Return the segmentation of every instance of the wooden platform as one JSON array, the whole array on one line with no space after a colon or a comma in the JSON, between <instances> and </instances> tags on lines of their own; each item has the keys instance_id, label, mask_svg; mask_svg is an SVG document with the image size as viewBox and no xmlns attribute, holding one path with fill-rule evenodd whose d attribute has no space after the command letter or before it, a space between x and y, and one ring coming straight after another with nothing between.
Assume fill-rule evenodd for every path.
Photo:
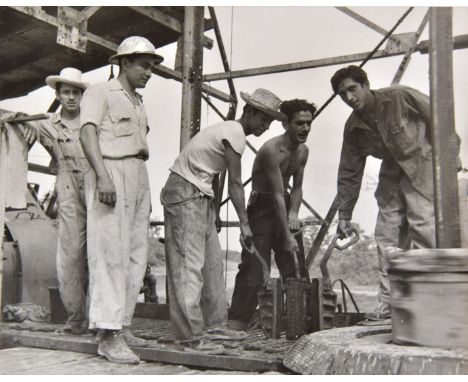
<instances>
[{"instance_id":1,"label":"wooden platform","mask_svg":"<svg viewBox=\"0 0 468 382\"><path fill-rule=\"evenodd\" d=\"M249 338L239 342L227 341L221 342L225 348L225 355L209 355L198 353L187 352L171 341L170 321L164 320L158 320L143 318L136 318L131 330L138 336L149 340L149 348L132 348L141 360L213 369L233 370L251 372L277 371L288 372L282 362L285 354L294 343L285 339L273 340L267 340L260 330L249 332ZM27 323L0 323L0 348L29 347L96 355L97 344L94 336L76 336L60 332L63 325Z\"/></svg>"}]
</instances>

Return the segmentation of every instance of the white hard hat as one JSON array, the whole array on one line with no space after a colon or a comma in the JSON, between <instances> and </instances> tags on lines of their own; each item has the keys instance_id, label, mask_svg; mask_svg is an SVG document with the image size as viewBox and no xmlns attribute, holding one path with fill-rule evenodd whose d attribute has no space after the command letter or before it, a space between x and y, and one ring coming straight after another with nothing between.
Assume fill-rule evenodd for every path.
<instances>
[{"instance_id":1,"label":"white hard hat","mask_svg":"<svg viewBox=\"0 0 468 382\"><path fill-rule=\"evenodd\" d=\"M118 64L118 59L123 56L137 54L148 54L154 56L156 60L156 64L160 63L165 59L156 53L154 45L150 42L147 38L139 36L132 36L125 39L121 43L118 48L117 53L109 58L109 62L112 64Z\"/></svg>"}]
</instances>

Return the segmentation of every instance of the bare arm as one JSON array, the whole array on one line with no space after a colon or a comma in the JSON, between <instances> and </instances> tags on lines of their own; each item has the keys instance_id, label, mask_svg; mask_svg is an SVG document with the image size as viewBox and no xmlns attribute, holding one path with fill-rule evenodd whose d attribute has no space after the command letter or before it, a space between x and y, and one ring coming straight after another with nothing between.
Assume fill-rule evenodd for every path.
<instances>
[{"instance_id":1,"label":"bare arm","mask_svg":"<svg viewBox=\"0 0 468 382\"><path fill-rule=\"evenodd\" d=\"M278 159L277 152L269 147L267 147L259 152L260 158L257 158L262 161L265 176L270 186L273 197L274 210L281 234L284 239L284 250L290 254L294 251L298 251L299 250L297 242L294 238L289 229L287 209L284 197L284 189L283 180Z\"/></svg>"},{"instance_id":2,"label":"bare arm","mask_svg":"<svg viewBox=\"0 0 468 382\"><path fill-rule=\"evenodd\" d=\"M214 194L214 201L216 213L216 226L217 232L220 232L221 228L221 223L219 215L220 210L219 205L220 205L219 184L219 174L216 174L213 179L212 186Z\"/></svg>"},{"instance_id":3,"label":"bare arm","mask_svg":"<svg viewBox=\"0 0 468 382\"><path fill-rule=\"evenodd\" d=\"M114 185L105 167L100 149L95 124L88 123L83 125L80 132L80 141L81 141L84 153L91 166L94 170L96 174L97 186L100 201L111 206L114 206L116 201L116 194Z\"/></svg>"},{"instance_id":4,"label":"bare arm","mask_svg":"<svg viewBox=\"0 0 468 382\"><path fill-rule=\"evenodd\" d=\"M302 201L303 193L302 188L304 173L305 166L307 162L309 153L308 147L304 145L302 154L300 160L300 164L298 170L293 175L293 186L291 190L291 202L288 219L289 221L289 229L292 231L297 231L300 229L300 225L298 216L298 212Z\"/></svg>"},{"instance_id":5,"label":"bare arm","mask_svg":"<svg viewBox=\"0 0 468 382\"><path fill-rule=\"evenodd\" d=\"M229 195L236 210L240 223L240 229L242 234L247 245L252 239L252 233L249 226L247 214L245 206L245 200L244 189L241 177L241 155L234 151L229 142L223 141L226 150L225 151L228 174L228 187Z\"/></svg>"}]
</instances>

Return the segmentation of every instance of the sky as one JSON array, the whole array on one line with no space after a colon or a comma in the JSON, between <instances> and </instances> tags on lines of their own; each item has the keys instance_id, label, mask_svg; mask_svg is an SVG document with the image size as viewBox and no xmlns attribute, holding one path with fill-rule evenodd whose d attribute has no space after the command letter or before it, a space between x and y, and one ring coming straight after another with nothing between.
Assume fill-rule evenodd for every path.
<instances>
[{"instance_id":1,"label":"sky","mask_svg":"<svg viewBox=\"0 0 468 382\"><path fill-rule=\"evenodd\" d=\"M379 34L332 7L279 6L271 7L216 6L216 11L231 68L237 70L371 51L383 37ZM142 91L151 129L148 137L150 157L147 163L150 179L153 212L151 217L163 219L163 211L159 201L159 194L169 174L169 169L179 152L181 97L181 83L154 76ZM336 98L314 122L307 142L310 152L303 184L304 197L321 216L325 216L336 194L336 183L344 123L352 110L338 98ZM234 83L239 100L236 118L240 117L244 103L239 96L240 91L251 93L258 87L266 88L283 99L304 98L320 107L332 93L329 81L334 72L346 65L338 65L321 68L235 79ZM468 88L468 49L454 51L453 59L456 130L462 139L461 156L464 166L468 168L468 110L465 106ZM373 195L381 161L368 157L360 198L355 209L353 220L361 225L368 233L372 234L377 214L377 206ZM41 113L47 110L54 97L54 91L46 86L25 96L0 102L0 108L31 113ZM373 60L365 65L372 89L389 86L403 56L396 57ZM429 95L429 56L415 52L401 83L418 89ZM366 17L388 31L408 7L364 7L352 6L352 10ZM419 6L414 9L394 33L414 32L418 27L428 7ZM210 50L204 49L204 74L223 72L222 62L216 45ZM468 34L468 7L455 7L453 11L453 35ZM280 122L273 122L268 132L258 138L247 137L257 149L268 139L284 132ZM220 233L221 246L239 250L237 228L230 228L226 239L226 228ZM29 172L28 181L41 183L41 195L53 188L53 177ZM48 153L37 143L30 152L29 161L46 165L49 161ZM84 79L92 83L108 80L110 68L106 67L84 74ZM202 102L202 128L221 121L219 117ZM242 160L244 181L250 177L254 155L247 147ZM173 44L157 50L165 57L164 65L173 68L176 48ZM221 215L222 220L238 220L232 205L228 209L222 208ZM227 81L217 81L209 84L228 93ZM213 100L225 114L228 109L228 104ZM302 219L310 214L303 206L299 212ZM420 39L428 40L428 25ZM205 34L215 41L214 33L210 31ZM246 187L246 199L251 188Z\"/></svg>"}]
</instances>

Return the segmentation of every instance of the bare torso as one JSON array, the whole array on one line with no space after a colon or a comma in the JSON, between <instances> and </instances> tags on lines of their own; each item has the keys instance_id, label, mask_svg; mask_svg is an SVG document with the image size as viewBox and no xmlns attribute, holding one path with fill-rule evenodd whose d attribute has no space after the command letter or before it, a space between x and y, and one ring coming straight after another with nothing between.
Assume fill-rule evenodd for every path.
<instances>
[{"instance_id":1,"label":"bare torso","mask_svg":"<svg viewBox=\"0 0 468 382\"><path fill-rule=\"evenodd\" d=\"M271 139L264 144L259 151L254 161L252 172L252 189L259 192L269 193L273 190L265 170L265 163L270 162L276 162L280 170L284 189L286 189L292 176L297 173L298 170L305 165L305 161L307 158L307 148L305 144L299 144L295 150L290 151L287 146L285 136L282 135Z\"/></svg>"}]
</instances>

